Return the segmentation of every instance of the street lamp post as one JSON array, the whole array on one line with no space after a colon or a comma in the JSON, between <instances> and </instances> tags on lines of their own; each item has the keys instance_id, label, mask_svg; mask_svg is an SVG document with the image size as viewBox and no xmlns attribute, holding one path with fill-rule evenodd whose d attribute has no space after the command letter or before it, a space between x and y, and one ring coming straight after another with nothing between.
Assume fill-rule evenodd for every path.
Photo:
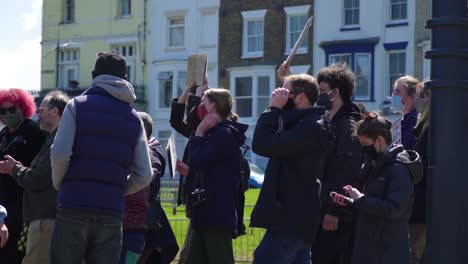
<instances>
[{"instance_id":1,"label":"street lamp post","mask_svg":"<svg viewBox=\"0 0 468 264\"><path fill-rule=\"evenodd\" d=\"M426 84L431 90L431 110L429 140L429 151L427 217L427 263L432 264L446 263L455 264L467 263L468 257L468 196L467 192L468 180L468 155L467 151L468 141L468 110L466 106L468 99L468 19L466 15L467 0L432 0L432 7L433 18L427 22L427 27L432 30L432 49L426 53L426 58L431 59L431 80Z\"/></svg>"}]
</instances>

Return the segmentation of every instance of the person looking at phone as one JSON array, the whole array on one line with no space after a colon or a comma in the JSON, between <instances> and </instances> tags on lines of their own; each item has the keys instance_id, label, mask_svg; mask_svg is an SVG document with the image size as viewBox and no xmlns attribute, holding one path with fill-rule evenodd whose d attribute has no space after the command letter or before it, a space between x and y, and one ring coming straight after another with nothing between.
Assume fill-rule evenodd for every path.
<instances>
[{"instance_id":1,"label":"person looking at phone","mask_svg":"<svg viewBox=\"0 0 468 264\"><path fill-rule=\"evenodd\" d=\"M329 193L335 203L344 206L352 205L359 212L355 232L355 239L351 263L355 264L362 263L378 263L382 264L393 263L409 264L411 260L410 254L409 227L408 223L411 215L414 184L418 183L422 176L422 163L417 153L413 151L405 151L402 145L392 145L391 128L391 122L373 112L365 114L365 119L358 122L355 131L364 150L369 158L364 164L362 174L365 182L362 192L353 186L348 185L342 188L349 197L333 192Z\"/></svg>"}]
</instances>

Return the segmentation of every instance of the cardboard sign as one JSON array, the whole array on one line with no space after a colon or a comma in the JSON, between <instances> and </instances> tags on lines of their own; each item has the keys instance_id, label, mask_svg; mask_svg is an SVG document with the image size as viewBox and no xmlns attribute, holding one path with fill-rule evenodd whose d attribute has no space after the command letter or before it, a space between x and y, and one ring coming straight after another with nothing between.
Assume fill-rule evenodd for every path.
<instances>
[{"instance_id":1,"label":"cardboard sign","mask_svg":"<svg viewBox=\"0 0 468 264\"><path fill-rule=\"evenodd\" d=\"M169 163L169 167L170 175L171 179L174 179L176 174L176 173L177 151L175 141L175 137L172 133L168 140L168 142L166 148L167 155Z\"/></svg>"},{"instance_id":2,"label":"cardboard sign","mask_svg":"<svg viewBox=\"0 0 468 264\"><path fill-rule=\"evenodd\" d=\"M392 122L391 132L392 136L393 144L402 144L401 137L402 136L401 123L403 116L400 114L389 114L391 115L386 115L385 118Z\"/></svg>"},{"instance_id":3,"label":"cardboard sign","mask_svg":"<svg viewBox=\"0 0 468 264\"><path fill-rule=\"evenodd\" d=\"M187 68L186 75L186 84L185 82L186 87L190 87L194 84L200 86L204 84L207 70L207 60L208 58L206 54L197 54L193 55L190 55L188 58Z\"/></svg>"}]
</instances>

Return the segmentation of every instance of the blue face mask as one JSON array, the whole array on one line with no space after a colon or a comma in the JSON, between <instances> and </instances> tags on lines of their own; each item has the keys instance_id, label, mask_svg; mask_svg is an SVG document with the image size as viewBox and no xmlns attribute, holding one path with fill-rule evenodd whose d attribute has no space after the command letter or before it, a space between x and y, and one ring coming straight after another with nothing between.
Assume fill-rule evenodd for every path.
<instances>
[{"instance_id":1,"label":"blue face mask","mask_svg":"<svg viewBox=\"0 0 468 264\"><path fill-rule=\"evenodd\" d=\"M391 99L391 103L392 107L391 107L394 112L401 112L403 108L403 106L401 102L401 97L399 96L392 96Z\"/></svg>"}]
</instances>

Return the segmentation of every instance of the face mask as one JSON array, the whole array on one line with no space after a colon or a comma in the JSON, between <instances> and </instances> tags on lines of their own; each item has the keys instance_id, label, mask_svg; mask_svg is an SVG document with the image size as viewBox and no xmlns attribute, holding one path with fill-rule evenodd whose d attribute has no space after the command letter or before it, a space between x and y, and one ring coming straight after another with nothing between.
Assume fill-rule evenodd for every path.
<instances>
[{"instance_id":1,"label":"face mask","mask_svg":"<svg viewBox=\"0 0 468 264\"><path fill-rule=\"evenodd\" d=\"M394 112L401 112L403 108L403 106L401 102L401 97L399 96L392 96L391 99L392 104L392 108Z\"/></svg>"},{"instance_id":2,"label":"face mask","mask_svg":"<svg viewBox=\"0 0 468 264\"><path fill-rule=\"evenodd\" d=\"M295 105L294 100L295 97L291 98L288 98L288 100L286 104L282 109L282 110L287 111L293 110L295 109Z\"/></svg>"},{"instance_id":3,"label":"face mask","mask_svg":"<svg viewBox=\"0 0 468 264\"><path fill-rule=\"evenodd\" d=\"M333 90L332 90L328 93L321 93L319 96L317 103L318 106L322 106L326 108L328 110L332 109L333 105L334 98L331 94L333 93Z\"/></svg>"},{"instance_id":4,"label":"face mask","mask_svg":"<svg viewBox=\"0 0 468 264\"><path fill-rule=\"evenodd\" d=\"M415 108L418 113L422 113L426 110L427 106L427 102L424 101L421 97L417 97L415 100Z\"/></svg>"},{"instance_id":5,"label":"face mask","mask_svg":"<svg viewBox=\"0 0 468 264\"><path fill-rule=\"evenodd\" d=\"M378 153L375 148L374 145L375 144L370 144L372 145L367 145L362 147L363 152L368 155L371 159L375 160L377 158L378 154Z\"/></svg>"},{"instance_id":6,"label":"face mask","mask_svg":"<svg viewBox=\"0 0 468 264\"><path fill-rule=\"evenodd\" d=\"M9 113L1 117L2 121L7 127L15 127L21 122L22 118L22 117L21 113L15 112L17 113Z\"/></svg>"},{"instance_id":7,"label":"face mask","mask_svg":"<svg viewBox=\"0 0 468 264\"><path fill-rule=\"evenodd\" d=\"M204 104L200 104L197 109L198 113L198 116L200 120L203 120L204 119L208 112Z\"/></svg>"}]
</instances>

